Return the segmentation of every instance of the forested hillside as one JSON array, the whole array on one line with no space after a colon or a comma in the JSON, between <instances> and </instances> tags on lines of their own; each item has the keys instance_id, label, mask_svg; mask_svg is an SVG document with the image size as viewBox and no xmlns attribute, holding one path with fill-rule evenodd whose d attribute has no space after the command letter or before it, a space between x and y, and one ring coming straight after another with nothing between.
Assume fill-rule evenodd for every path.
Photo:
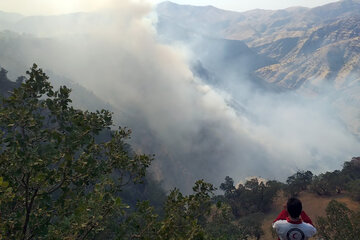
<instances>
[{"instance_id":1,"label":"forested hillside","mask_svg":"<svg viewBox=\"0 0 360 240\"><path fill-rule=\"evenodd\" d=\"M64 1L41 0L44 5L30 4L28 9L43 14L32 16L20 10L18 1L3 0L0 4L5 9L4 1L25 15L0 11L0 239L57 239L228 240L262 240L275 239L272 223L290 197L299 197L318 231L315 239L353 240L360 236L360 67L360 0L342 0L314 8L294 7L278 10L227 11L211 6L192 6L166 2L155 5L149 0L96 1L72 0L69 8L92 6L94 11L75 12L70 10L54 15L45 5L57 11L66 5Z\"/></svg>"},{"instance_id":2,"label":"forested hillside","mask_svg":"<svg viewBox=\"0 0 360 240\"><path fill-rule=\"evenodd\" d=\"M65 85L72 89L74 106L84 110L108 109L114 113L114 123L135 129L131 143L135 149L156 154L158 161L152 165L150 172L169 190L176 186L189 194L193 183L200 177L219 186L224 175L231 175L237 183L250 175L282 180L299 169L309 169L316 173L339 168L343 160L357 155L360 144L358 137L359 121L357 29L358 1L343 1L315 8L292 8L274 11L258 10L239 13L208 7L183 6L165 2L153 9L145 4L124 0L125 4L117 4L108 11L73 13L56 15L28 16L0 12L0 66L9 71L8 76L15 81L34 61L43 67L55 87Z\"/></svg>"},{"instance_id":3,"label":"forested hillside","mask_svg":"<svg viewBox=\"0 0 360 240\"><path fill-rule=\"evenodd\" d=\"M111 112L104 110L93 112L76 109L71 105L70 90L65 85L55 90L51 85L46 74L35 65L17 85L6 78L6 70L1 70L4 74L0 88L8 93L1 102L0 111L1 146L0 187L1 238L6 239L114 239L261 239L269 234L267 230L271 226L267 219L279 208L279 201L285 201L288 196L298 196L309 204L309 195L315 203L329 198L325 214L313 211L309 213L315 220L319 238L332 239L353 239L359 234L360 168L360 158L355 157L350 161L345 162L341 170L315 175L310 171L300 171L288 177L286 182L253 178L237 185L232 178L227 176L219 188L223 193L218 192L213 185L202 180L195 182L192 194L185 195L175 188L165 195L156 181L149 178L147 170L151 163L156 160L153 156L135 153L127 142L132 131L125 128L113 128ZM343 203L343 198L353 198L351 210ZM314 209L312 205L305 209Z\"/></svg>"}]
</instances>

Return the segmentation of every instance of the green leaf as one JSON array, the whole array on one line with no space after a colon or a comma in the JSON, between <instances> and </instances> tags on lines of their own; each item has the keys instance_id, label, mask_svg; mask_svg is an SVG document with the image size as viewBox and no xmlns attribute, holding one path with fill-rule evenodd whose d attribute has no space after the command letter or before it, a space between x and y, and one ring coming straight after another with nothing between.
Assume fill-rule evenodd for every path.
<instances>
[{"instance_id":1,"label":"green leaf","mask_svg":"<svg viewBox=\"0 0 360 240\"><path fill-rule=\"evenodd\" d=\"M1 184L2 187L7 188L9 185L9 183L5 181L4 180Z\"/></svg>"}]
</instances>

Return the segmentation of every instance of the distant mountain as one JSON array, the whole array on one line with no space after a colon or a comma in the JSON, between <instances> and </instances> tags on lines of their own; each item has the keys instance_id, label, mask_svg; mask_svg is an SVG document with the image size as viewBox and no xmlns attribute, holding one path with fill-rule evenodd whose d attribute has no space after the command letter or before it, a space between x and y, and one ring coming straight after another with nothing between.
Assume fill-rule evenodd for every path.
<instances>
[{"instance_id":1,"label":"distant mountain","mask_svg":"<svg viewBox=\"0 0 360 240\"><path fill-rule=\"evenodd\" d=\"M168 2L160 4L157 8L161 24L178 24L182 29L207 36L222 39L242 40L255 52L272 60L267 60L268 66L258 68L256 75L269 82L275 82L284 87L291 89L299 88L307 80L320 76L324 78L345 78L349 75L353 75L359 52L357 46L359 31L360 1L347 0L329 4L312 9L299 7L275 11L265 10L256 10L239 13L217 9L211 6L205 7L183 6ZM293 73L295 69L299 74ZM316 68L315 72L310 68ZM353 70L344 71L349 68ZM341 80L336 83L340 84ZM319 65L327 65L322 67Z\"/></svg>"},{"instance_id":2,"label":"distant mountain","mask_svg":"<svg viewBox=\"0 0 360 240\"><path fill-rule=\"evenodd\" d=\"M225 11L211 7L201 7L183 6L167 2L158 6L158 10L164 13L159 15L159 20L157 24L157 30L161 40L168 44L179 43L186 45L191 49L192 55L190 64L194 74L211 84L226 87L233 81L240 81L249 80L257 87L263 89L270 89L277 90L276 87L270 85L253 74L254 70L276 63L274 59L257 52L247 46L244 41L240 40L227 39L222 37L216 36L216 34L207 34L211 30L206 28L206 26L211 27L206 21L213 22L218 20L214 16L225 19L229 18L236 21L238 13ZM179 16L189 19L189 22L183 23L181 19L168 15L173 11L180 13ZM192 22L191 17L186 17L194 14L199 17ZM225 74L227 78L222 78ZM221 28L221 24L217 27Z\"/></svg>"},{"instance_id":3,"label":"distant mountain","mask_svg":"<svg viewBox=\"0 0 360 240\"><path fill-rule=\"evenodd\" d=\"M360 135L360 100L358 92L360 91L360 1L356 0L344 0L314 8L294 7L281 10L263 10L259 9L245 12L236 12L221 10L210 6L202 7L186 5L182 6L169 2L165 2L158 5L157 10L159 17L159 33L170 36L163 26L169 25L174 27L176 25L183 30L177 32L178 36L172 36L174 41L180 38L179 35L187 35L187 43L196 34L212 38L217 38L218 42L231 40L236 41L242 41L254 54L250 57L243 52L237 51L235 47L224 49L217 62L217 66L227 65L227 72L238 69L242 66L249 66L247 76L251 76L251 81L266 82L281 89L295 90L302 94L316 95L330 90L332 102L337 108L342 118L353 133ZM211 71L214 67L204 63L201 70L211 77ZM206 51L214 56L218 55L218 48L210 44ZM196 54L201 60L203 49L192 48ZM226 77L221 78L217 81L225 81ZM234 60L233 55L239 56Z\"/></svg>"},{"instance_id":4,"label":"distant mountain","mask_svg":"<svg viewBox=\"0 0 360 240\"><path fill-rule=\"evenodd\" d=\"M359 43L360 29L359 20L360 22L360 16L355 16L340 19L317 28L313 28L308 31L306 36L301 38L283 39L255 48L260 52L266 55L274 56L279 59L279 63L274 65L270 65L257 70L258 75L270 82L274 82L291 89L300 87L303 83L314 80L318 83L324 81L338 88L346 87L351 83L360 80L360 70L358 67L360 63L360 47Z\"/></svg>"},{"instance_id":5,"label":"distant mountain","mask_svg":"<svg viewBox=\"0 0 360 240\"><path fill-rule=\"evenodd\" d=\"M9 13L1 11L0 12L0 29L8 29L13 24L21 20L23 17L22 15L14 13Z\"/></svg>"},{"instance_id":6,"label":"distant mountain","mask_svg":"<svg viewBox=\"0 0 360 240\"><path fill-rule=\"evenodd\" d=\"M233 12L219 9L211 6L201 7L196 7L188 5L180 5L170 2L165 2L157 5L157 11L160 17L167 21L170 21L177 24L182 27L192 30L197 33L200 34L213 37L223 37L222 30L232 23L235 23L242 20L243 16L237 12Z\"/></svg>"},{"instance_id":7,"label":"distant mountain","mask_svg":"<svg viewBox=\"0 0 360 240\"><path fill-rule=\"evenodd\" d=\"M165 2L158 5L157 10L159 16L178 23L190 30L214 37L239 40L245 40L248 45L252 47L268 43L283 38L302 36L308 29L338 18L354 16L359 14L360 2L353 0L345 0L314 8L294 7L281 10L263 10L259 9L243 12L236 12L221 10L211 6L203 7L180 5L170 2Z\"/></svg>"},{"instance_id":8,"label":"distant mountain","mask_svg":"<svg viewBox=\"0 0 360 240\"><path fill-rule=\"evenodd\" d=\"M49 55L51 50L48 50L56 44L54 40L48 39L37 38L33 36L19 34L9 31L0 32L0 66L4 67L0 69L0 93L4 94L15 87L16 83L8 79L17 79L18 82L23 79L18 76L24 76L26 72L37 59L33 57L42 53L40 51L45 49ZM111 110L115 109L111 105L103 101L85 87L80 85L65 77L48 69L44 69L54 87L58 88L60 86L65 85L72 89L71 99L76 103L76 107L93 111L104 108Z\"/></svg>"}]
</instances>

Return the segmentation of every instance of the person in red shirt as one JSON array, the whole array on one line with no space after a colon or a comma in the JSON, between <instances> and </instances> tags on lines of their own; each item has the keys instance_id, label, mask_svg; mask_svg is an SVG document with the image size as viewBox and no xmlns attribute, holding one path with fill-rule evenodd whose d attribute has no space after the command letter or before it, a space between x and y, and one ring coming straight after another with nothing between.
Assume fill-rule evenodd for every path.
<instances>
[{"instance_id":1,"label":"person in red shirt","mask_svg":"<svg viewBox=\"0 0 360 240\"><path fill-rule=\"evenodd\" d=\"M289 198L286 205L286 209L284 209L273 222L273 228L275 229L278 236L280 240L306 240L316 234L316 228L314 227L312 222L308 215L302 209L302 204L300 200L296 198Z\"/></svg>"}]
</instances>

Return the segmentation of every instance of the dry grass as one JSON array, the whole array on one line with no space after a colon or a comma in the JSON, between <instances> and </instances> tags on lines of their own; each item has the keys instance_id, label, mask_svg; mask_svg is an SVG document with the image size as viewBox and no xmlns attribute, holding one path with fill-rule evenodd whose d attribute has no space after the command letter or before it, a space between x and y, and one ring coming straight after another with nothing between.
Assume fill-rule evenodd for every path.
<instances>
[{"instance_id":1,"label":"dry grass","mask_svg":"<svg viewBox=\"0 0 360 240\"><path fill-rule=\"evenodd\" d=\"M303 207L305 211L316 225L316 217L325 215L325 210L329 202L334 199L338 201L346 204L350 209L355 210L360 210L360 204L352 200L344 194L339 195L330 197L321 197L309 192L302 192L299 197L303 204ZM271 226L272 222L277 216L283 208L283 207L287 200L287 197L281 192L275 200L273 206L273 210L266 215L264 221L263 226L263 230L265 234L260 240L267 240L278 239L272 236L271 230Z\"/></svg>"}]
</instances>

